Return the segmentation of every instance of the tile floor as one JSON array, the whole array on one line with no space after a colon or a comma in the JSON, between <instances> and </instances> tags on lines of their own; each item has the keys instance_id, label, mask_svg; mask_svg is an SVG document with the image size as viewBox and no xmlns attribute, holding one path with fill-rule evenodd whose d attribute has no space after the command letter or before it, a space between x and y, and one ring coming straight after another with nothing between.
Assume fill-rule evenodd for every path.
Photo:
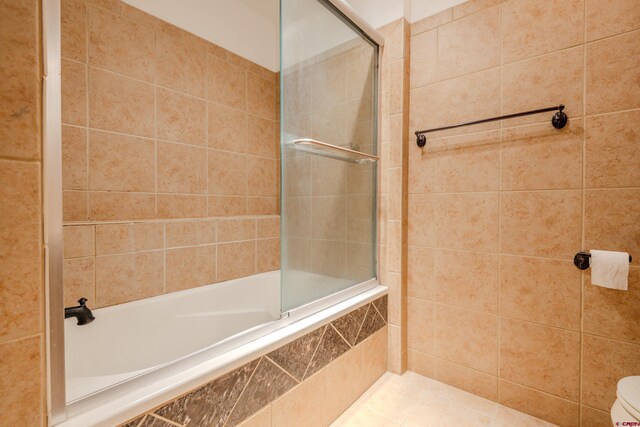
<instances>
[{"instance_id":1,"label":"tile floor","mask_svg":"<svg viewBox=\"0 0 640 427\"><path fill-rule=\"evenodd\" d=\"M334 427L419 427L477 426L500 427L550 427L555 425L498 404L497 403L408 371L402 376L386 373L331 425Z\"/></svg>"}]
</instances>

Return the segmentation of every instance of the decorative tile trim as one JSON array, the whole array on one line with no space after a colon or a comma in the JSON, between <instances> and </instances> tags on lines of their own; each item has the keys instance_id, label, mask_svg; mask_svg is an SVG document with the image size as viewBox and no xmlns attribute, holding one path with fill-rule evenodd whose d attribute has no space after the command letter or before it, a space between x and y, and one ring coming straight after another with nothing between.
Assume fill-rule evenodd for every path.
<instances>
[{"instance_id":1,"label":"decorative tile trim","mask_svg":"<svg viewBox=\"0 0 640 427\"><path fill-rule=\"evenodd\" d=\"M387 324L387 309L388 299L386 295L376 300L357 308L337 319L314 330L295 340L163 405L158 408L121 425L121 427L146 427L193 426L231 427L236 426L285 393L360 343Z\"/></svg>"}]
</instances>

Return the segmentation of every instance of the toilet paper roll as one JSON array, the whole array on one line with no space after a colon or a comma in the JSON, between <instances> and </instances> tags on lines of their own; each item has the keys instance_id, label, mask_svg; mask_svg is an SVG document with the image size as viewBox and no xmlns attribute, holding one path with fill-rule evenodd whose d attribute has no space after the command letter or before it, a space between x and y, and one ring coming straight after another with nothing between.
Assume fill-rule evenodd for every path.
<instances>
[{"instance_id":1,"label":"toilet paper roll","mask_svg":"<svg viewBox=\"0 0 640 427\"><path fill-rule=\"evenodd\" d=\"M618 252L598 250L591 250L591 257L590 261L591 273L591 284L611 289L624 290L628 290L629 254L625 252Z\"/></svg>"}]
</instances>

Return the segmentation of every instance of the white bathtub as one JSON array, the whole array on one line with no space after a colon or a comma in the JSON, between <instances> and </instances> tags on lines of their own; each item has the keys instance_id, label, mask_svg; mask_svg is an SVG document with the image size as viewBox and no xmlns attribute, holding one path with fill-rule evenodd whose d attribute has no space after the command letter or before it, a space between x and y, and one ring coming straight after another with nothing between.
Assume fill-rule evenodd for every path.
<instances>
[{"instance_id":1,"label":"white bathtub","mask_svg":"<svg viewBox=\"0 0 640 427\"><path fill-rule=\"evenodd\" d=\"M68 420L59 426L105 426L117 424L146 411L284 344L349 311L384 294L387 289L373 281L354 286L291 311L280 317L280 271L275 271L95 310L95 321L88 325L78 326L73 318L65 320L66 395ZM336 280L300 271L302 283L327 284Z\"/></svg>"},{"instance_id":2,"label":"white bathtub","mask_svg":"<svg viewBox=\"0 0 640 427\"><path fill-rule=\"evenodd\" d=\"M97 320L87 325L77 327L75 318L65 319L66 397L69 403L98 391L208 348L238 334L277 320L280 316L280 275L278 270L188 290L163 295L92 311Z\"/></svg>"}]
</instances>

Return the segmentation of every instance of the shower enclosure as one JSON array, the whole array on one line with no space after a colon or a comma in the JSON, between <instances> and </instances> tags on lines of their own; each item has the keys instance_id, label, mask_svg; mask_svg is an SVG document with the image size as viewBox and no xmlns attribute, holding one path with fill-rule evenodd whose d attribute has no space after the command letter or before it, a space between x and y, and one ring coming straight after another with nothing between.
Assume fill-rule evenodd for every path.
<instances>
[{"instance_id":1,"label":"shower enclosure","mask_svg":"<svg viewBox=\"0 0 640 427\"><path fill-rule=\"evenodd\" d=\"M88 111L86 123L67 121L68 115L46 122L50 132L44 155L50 170L45 183L50 293L51 424L56 424L106 407L129 393L141 393L152 384L165 381L160 388L166 397L202 380L178 378L183 371L210 376L237 362L226 356L236 349L256 354L255 342L267 339L267 348L293 340L282 333L292 326L295 335L385 294L376 279L378 128L378 57L382 39L341 0L280 0L280 97L273 97L269 84L276 88L276 73L242 58L197 34L184 15L175 23L157 1L129 0L117 14L87 2L88 13L77 19L90 19L85 29L91 55L68 59L59 49L60 9L45 8L45 21L50 21L46 54L54 76L60 61L69 88L78 80L72 73L88 73L87 96L70 96L62 90L62 107ZM244 196L259 198L250 175L271 164L280 166L280 268L272 262L260 269L260 238L277 242L277 211L266 214L211 211L211 203L245 191ZM183 75L183 82L147 76L136 55L124 55L116 61L100 60L100 53L109 59L121 47L107 45L131 24L126 15L145 18L133 30L157 42L155 56L162 49L176 49L167 69L171 78L180 78L180 62L195 66L198 52L206 58L202 90L196 76ZM241 129L216 129L240 114L259 116L248 97L257 93L273 124L280 125L279 155L264 159L253 151L250 131L245 148L234 146ZM149 115L132 115L124 124L117 120L99 120L131 107L100 87L134 85L141 95L130 102L150 101ZM204 214L161 215L160 198L201 199L208 197ZM101 176L100 187L64 188L55 170L77 170L88 167L87 177ZM96 321L79 327L74 318L62 319L63 308L86 296ZM195 129L181 110L180 98L190 102L188 115L196 115L198 103L206 105L208 126L202 140L191 141ZM87 192L87 217L62 217L62 192L72 197ZM60 156L60 126L63 140L70 135L88 139L86 156ZM123 216L94 216L93 202L116 195ZM226 105L229 88L244 87L238 75L258 82L258 89L244 97L231 97L232 106ZM160 135L154 130L164 109L172 109L172 126L186 125ZM204 181L190 179L200 171L170 159L169 150L203 166ZM138 201L157 197L150 211L136 210ZM140 164L142 179L118 180ZM176 176L157 172L162 155ZM56 111L55 97L49 97L46 112ZM141 148L136 152L113 157L115 151ZM107 174L92 171L107 160ZM233 168L248 164L245 177ZM243 270L231 266L237 259L247 267ZM203 11L192 20L202 25ZM140 198L127 198L138 190ZM129 401L146 401L137 395ZM184 10L176 0L175 10Z\"/></svg>"},{"instance_id":2,"label":"shower enclosure","mask_svg":"<svg viewBox=\"0 0 640 427\"><path fill-rule=\"evenodd\" d=\"M376 272L377 76L378 46L334 7L330 2L322 0L284 0L281 4L281 153L282 171L281 194L282 235L281 278L282 310L286 311L375 278Z\"/></svg>"}]
</instances>

